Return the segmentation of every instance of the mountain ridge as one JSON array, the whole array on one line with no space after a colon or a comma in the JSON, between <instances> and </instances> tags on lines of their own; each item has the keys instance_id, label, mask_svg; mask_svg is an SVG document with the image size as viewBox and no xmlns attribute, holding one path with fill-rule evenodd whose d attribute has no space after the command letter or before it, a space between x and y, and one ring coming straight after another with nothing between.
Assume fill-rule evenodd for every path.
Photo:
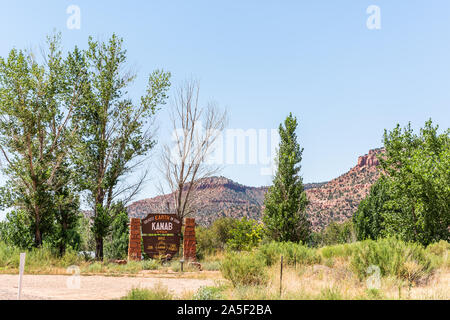
<instances>
[{"instance_id":1,"label":"mountain ridge","mask_svg":"<svg viewBox=\"0 0 450 320\"><path fill-rule=\"evenodd\" d=\"M307 214L314 231L319 231L333 221L343 222L350 218L356 210L359 203L368 193L372 184L378 179L379 175L377 168L378 162L377 155L382 152L382 148L369 150L368 154L359 157L355 166L345 173L327 182L315 183L305 183L304 187L310 203L307 208ZM217 177L200 178L198 185L192 196L195 212L193 216L200 225L209 225L216 219L222 217L231 217L238 218L245 217L258 220L262 218L264 196L270 186L253 187L241 184L223 176ZM129 216L143 218L150 213L161 212L159 213L170 212L174 205L172 194L166 194L133 202L128 207Z\"/></svg>"}]
</instances>

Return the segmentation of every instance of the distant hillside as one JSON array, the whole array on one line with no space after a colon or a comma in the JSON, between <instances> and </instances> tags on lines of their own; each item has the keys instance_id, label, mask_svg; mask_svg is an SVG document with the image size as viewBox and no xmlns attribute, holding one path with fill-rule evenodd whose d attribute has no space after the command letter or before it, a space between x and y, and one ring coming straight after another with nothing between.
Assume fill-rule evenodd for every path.
<instances>
[{"instance_id":1,"label":"distant hillside","mask_svg":"<svg viewBox=\"0 0 450 320\"><path fill-rule=\"evenodd\" d=\"M370 150L368 154L359 157L357 165L344 174L319 187L308 190L307 194L310 204L307 208L307 212L314 229L319 230L326 226L332 221L343 222L351 217L356 210L360 202L368 193L372 184L374 184L379 177L379 171L377 170L378 160L375 156L383 150L380 148L378 149Z\"/></svg>"},{"instance_id":2,"label":"distant hillside","mask_svg":"<svg viewBox=\"0 0 450 320\"><path fill-rule=\"evenodd\" d=\"M369 150L369 154L359 157L357 165L341 176L328 182L305 184L305 189L310 202L307 211L314 230L319 230L327 225L332 221L344 221L352 216L358 205L368 192L371 185L379 178L376 166L378 162L375 155L382 149ZM197 189L193 196L196 212L195 217L198 224L208 225L220 217L234 217L238 218L245 217L260 220L262 215L264 196L269 187L251 187L242 185L224 177L209 177L201 180ZM167 202L173 209L173 198L170 194L133 202L128 208L129 216L144 218L149 212L168 212Z\"/></svg>"}]
</instances>

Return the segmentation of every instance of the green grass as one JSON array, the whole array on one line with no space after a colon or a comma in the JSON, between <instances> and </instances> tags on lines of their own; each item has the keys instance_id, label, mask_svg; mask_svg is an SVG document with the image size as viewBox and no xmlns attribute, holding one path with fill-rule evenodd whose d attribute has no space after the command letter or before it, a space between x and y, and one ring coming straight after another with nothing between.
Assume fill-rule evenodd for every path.
<instances>
[{"instance_id":1,"label":"green grass","mask_svg":"<svg viewBox=\"0 0 450 320\"><path fill-rule=\"evenodd\" d=\"M331 288L322 289L321 293L320 294L317 298L319 300L342 300L344 299L338 288L334 287L329 287Z\"/></svg>"},{"instance_id":2,"label":"green grass","mask_svg":"<svg viewBox=\"0 0 450 320\"><path fill-rule=\"evenodd\" d=\"M210 271L219 271L221 267L221 262L219 261L204 261L206 262L202 262L202 266L203 270Z\"/></svg>"},{"instance_id":3,"label":"green grass","mask_svg":"<svg viewBox=\"0 0 450 320\"><path fill-rule=\"evenodd\" d=\"M9 246L2 242L0 242L0 267L7 269L17 269L19 266L19 258L21 252L26 252L26 267L30 270L35 270L55 268L66 268L71 265L81 265L85 260L82 256L77 254L73 249L68 248L64 256L60 257L50 248L44 245L42 248L34 248L31 250L22 250L13 246Z\"/></svg>"},{"instance_id":4,"label":"green grass","mask_svg":"<svg viewBox=\"0 0 450 320\"><path fill-rule=\"evenodd\" d=\"M134 288L125 296L120 299L122 300L171 300L175 297L168 291L167 287L165 287L158 283L153 289L139 288Z\"/></svg>"},{"instance_id":5,"label":"green grass","mask_svg":"<svg viewBox=\"0 0 450 320\"><path fill-rule=\"evenodd\" d=\"M153 259L149 259L147 260L143 260L141 263L143 271L144 270L157 270L161 268L161 263L158 261Z\"/></svg>"}]
</instances>

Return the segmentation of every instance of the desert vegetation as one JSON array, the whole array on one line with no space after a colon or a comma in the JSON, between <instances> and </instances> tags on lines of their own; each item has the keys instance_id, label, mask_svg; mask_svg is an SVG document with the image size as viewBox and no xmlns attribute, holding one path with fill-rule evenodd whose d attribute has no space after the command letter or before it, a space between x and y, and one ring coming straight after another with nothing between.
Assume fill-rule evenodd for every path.
<instances>
[{"instance_id":1,"label":"desert vegetation","mask_svg":"<svg viewBox=\"0 0 450 320\"><path fill-rule=\"evenodd\" d=\"M215 286L202 287L197 292L189 292L181 297L171 296L171 299L217 300L228 299L324 299L328 300L355 299L450 299L448 290L450 267L448 256L450 244L444 240L426 247L392 238L377 240L372 240L314 248L290 242L284 243L269 242L249 251L241 252L231 251L207 257L202 263L216 259L220 262L220 269L223 279L218 279ZM128 299L131 295L136 299L160 299L160 293L147 289L129 292ZM280 289L280 259L283 255L283 275Z\"/></svg>"}]
</instances>

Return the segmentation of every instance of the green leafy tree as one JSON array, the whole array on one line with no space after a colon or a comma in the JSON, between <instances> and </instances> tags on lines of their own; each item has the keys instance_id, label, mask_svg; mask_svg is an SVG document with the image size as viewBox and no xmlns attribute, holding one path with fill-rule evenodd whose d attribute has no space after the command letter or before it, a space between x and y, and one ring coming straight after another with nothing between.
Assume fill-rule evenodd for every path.
<instances>
[{"instance_id":1,"label":"green leafy tree","mask_svg":"<svg viewBox=\"0 0 450 320\"><path fill-rule=\"evenodd\" d=\"M414 133L410 124L402 130L399 125L393 130L389 132L385 131L384 137L385 155L379 158L382 169L389 182L391 199L386 202L384 214L385 235L399 235L403 240L419 242L425 245L441 240L450 241L450 129L438 135L438 126L433 126L431 119L425 123L419 134Z\"/></svg>"},{"instance_id":2,"label":"green leafy tree","mask_svg":"<svg viewBox=\"0 0 450 320\"><path fill-rule=\"evenodd\" d=\"M117 210L119 212L112 222L112 230L109 242L106 247L106 257L113 259L125 259L128 254L129 232L129 219L126 208L119 202Z\"/></svg>"},{"instance_id":3,"label":"green leafy tree","mask_svg":"<svg viewBox=\"0 0 450 320\"><path fill-rule=\"evenodd\" d=\"M310 223L307 218L305 210L308 202L304 189L301 176L299 175L303 149L299 146L295 131L297 127L297 119L290 114L279 128L280 139L281 139L277 156L277 169L272 185L266 194L264 202L265 206L263 218L269 238L278 241L307 241L310 235Z\"/></svg>"},{"instance_id":4,"label":"green leafy tree","mask_svg":"<svg viewBox=\"0 0 450 320\"><path fill-rule=\"evenodd\" d=\"M79 220L81 215L79 209L79 198L77 194L73 193L71 189L67 187L59 189L55 196L56 199L55 204L55 223L52 234L54 241L54 246L58 248L60 256L65 254L67 246L69 246L73 249L78 250L81 244L81 236L78 228Z\"/></svg>"},{"instance_id":5,"label":"green leafy tree","mask_svg":"<svg viewBox=\"0 0 450 320\"><path fill-rule=\"evenodd\" d=\"M357 239L360 240L371 239L375 240L379 238L383 235L384 225L384 219L385 205L391 198L389 191L388 180L384 177L382 177L373 184L367 197L360 202L358 208L354 214L352 219L354 226Z\"/></svg>"},{"instance_id":6,"label":"green leafy tree","mask_svg":"<svg viewBox=\"0 0 450 320\"><path fill-rule=\"evenodd\" d=\"M319 236L321 245L332 245L345 243L349 243L355 241L355 237L354 228L352 221L346 221L342 223L335 222L330 223L325 229L321 231Z\"/></svg>"},{"instance_id":7,"label":"green leafy tree","mask_svg":"<svg viewBox=\"0 0 450 320\"><path fill-rule=\"evenodd\" d=\"M28 215L34 231L34 246L42 246L43 235L52 228L54 220L55 199L54 194L59 192L57 180L58 173L69 154L68 150L74 139L77 126L71 124L73 112L78 104L84 76L84 72L78 59L63 58L60 46L60 36L56 35L48 38L48 50L43 63L38 62L32 53L15 49L11 50L7 58L0 58L0 152L5 164L3 171L8 179L7 184L10 189L10 198L11 206Z\"/></svg>"},{"instance_id":8,"label":"green leafy tree","mask_svg":"<svg viewBox=\"0 0 450 320\"><path fill-rule=\"evenodd\" d=\"M0 221L0 241L2 241L9 245L18 247L22 249L31 249L34 244L34 232L33 227L28 214L23 211L19 210L14 210L7 213L4 221Z\"/></svg>"},{"instance_id":9,"label":"green leafy tree","mask_svg":"<svg viewBox=\"0 0 450 320\"><path fill-rule=\"evenodd\" d=\"M170 74L159 70L154 71L149 77L146 92L141 96L139 104L134 103L128 96L127 88L131 85L136 75L125 70L126 65L126 52L122 47L123 40L114 35L106 42L98 42L89 37L88 48L81 55L87 69L87 81L81 96L82 105L74 111L74 124L80 127L77 146L74 153L74 162L77 168L79 189L87 191L88 197L93 213L92 229L96 240L96 255L97 259L103 259L103 241L110 231L112 221L118 213L114 205L118 200L126 204L139 190L145 178L145 172L139 181L126 184L125 178L144 162L148 153L153 147L155 142L152 136L152 119L159 106L165 103L169 82Z\"/></svg>"},{"instance_id":10,"label":"green leafy tree","mask_svg":"<svg viewBox=\"0 0 450 320\"><path fill-rule=\"evenodd\" d=\"M209 228L211 232L210 238L212 242L212 246L220 250L225 248L226 243L232 236L231 231L237 228L238 223L239 224L240 220L235 218L228 217L224 217L216 220L214 222Z\"/></svg>"},{"instance_id":11,"label":"green leafy tree","mask_svg":"<svg viewBox=\"0 0 450 320\"><path fill-rule=\"evenodd\" d=\"M79 222L77 226L78 232L80 235L81 240L80 245L80 251L84 252L86 256L88 252L95 252L95 238L92 231L92 219L83 215L81 215L79 219Z\"/></svg>"},{"instance_id":12,"label":"green leafy tree","mask_svg":"<svg viewBox=\"0 0 450 320\"><path fill-rule=\"evenodd\" d=\"M219 250L225 249L226 244L228 240L232 237L231 230L235 229L239 221L239 219L228 217L224 217L215 220L209 227L196 226L196 231L197 253L197 258L201 259L207 254L211 254Z\"/></svg>"},{"instance_id":13,"label":"green leafy tree","mask_svg":"<svg viewBox=\"0 0 450 320\"><path fill-rule=\"evenodd\" d=\"M230 237L227 241L227 248L238 251L245 250L250 250L255 247L261 242L263 235L264 229L263 225L254 220L248 219L244 216L242 219L237 221L233 228L229 231Z\"/></svg>"}]
</instances>

